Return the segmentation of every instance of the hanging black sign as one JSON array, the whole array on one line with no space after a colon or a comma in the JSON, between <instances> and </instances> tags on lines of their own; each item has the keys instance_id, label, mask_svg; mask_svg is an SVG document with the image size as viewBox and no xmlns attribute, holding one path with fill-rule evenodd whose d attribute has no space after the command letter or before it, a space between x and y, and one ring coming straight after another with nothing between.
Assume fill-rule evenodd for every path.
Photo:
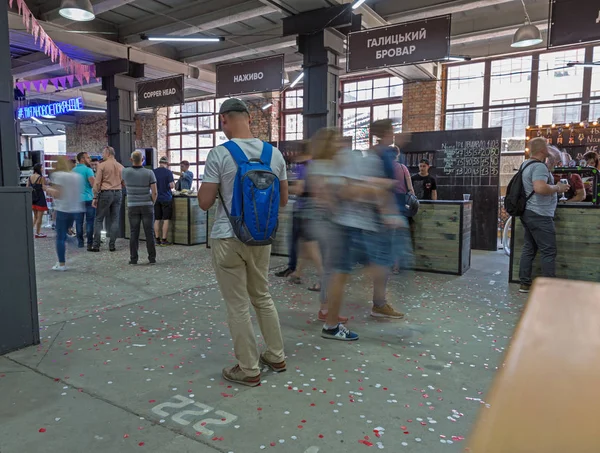
<instances>
[{"instance_id":1,"label":"hanging black sign","mask_svg":"<svg viewBox=\"0 0 600 453\"><path fill-rule=\"evenodd\" d=\"M591 0L584 1L580 0L551 0L551 8L552 8L550 21L548 47L562 46L596 41L600 41L600 2Z\"/></svg>"},{"instance_id":2,"label":"hanging black sign","mask_svg":"<svg viewBox=\"0 0 600 453\"><path fill-rule=\"evenodd\" d=\"M147 81L138 82L136 85L137 89L137 106L138 110L145 109L163 107L184 104L184 77L181 75L172 77Z\"/></svg>"},{"instance_id":3,"label":"hanging black sign","mask_svg":"<svg viewBox=\"0 0 600 453\"><path fill-rule=\"evenodd\" d=\"M216 97L227 97L249 93L265 92L270 91L279 91L283 89L284 69L284 55L278 55L276 56L244 61L235 63L225 64L218 65L216 69Z\"/></svg>"},{"instance_id":4,"label":"hanging black sign","mask_svg":"<svg viewBox=\"0 0 600 453\"><path fill-rule=\"evenodd\" d=\"M433 61L444 60L448 58L450 50L450 34L451 16L447 15L407 23L376 28L350 33L348 37L348 49L347 68L348 72L365 70Z\"/></svg>"}]
</instances>

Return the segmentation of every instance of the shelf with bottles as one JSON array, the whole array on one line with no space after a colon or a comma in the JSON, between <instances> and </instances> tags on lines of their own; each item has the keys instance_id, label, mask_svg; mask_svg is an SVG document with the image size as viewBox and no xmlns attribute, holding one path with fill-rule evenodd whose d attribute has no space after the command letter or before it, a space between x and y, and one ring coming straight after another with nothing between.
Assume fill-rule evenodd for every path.
<instances>
[{"instance_id":1,"label":"shelf with bottles","mask_svg":"<svg viewBox=\"0 0 600 453\"><path fill-rule=\"evenodd\" d=\"M435 169L435 152L431 151L426 152L410 152L401 154L401 159L406 166L411 169L418 169L420 161L423 159L427 159L429 162L431 167Z\"/></svg>"}]
</instances>

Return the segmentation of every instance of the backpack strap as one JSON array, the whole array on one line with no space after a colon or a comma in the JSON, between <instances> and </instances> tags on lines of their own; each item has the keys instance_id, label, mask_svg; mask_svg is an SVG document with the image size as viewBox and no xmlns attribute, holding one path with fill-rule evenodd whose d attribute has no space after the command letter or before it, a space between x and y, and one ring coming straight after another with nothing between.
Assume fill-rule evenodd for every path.
<instances>
[{"instance_id":1,"label":"backpack strap","mask_svg":"<svg viewBox=\"0 0 600 453\"><path fill-rule=\"evenodd\" d=\"M266 165L270 166L273 152L273 147L270 143L264 142L263 143L263 148L260 159L263 164Z\"/></svg>"},{"instance_id":2,"label":"backpack strap","mask_svg":"<svg viewBox=\"0 0 600 453\"><path fill-rule=\"evenodd\" d=\"M537 163L543 164L546 165L544 163L540 161L533 160L522 165L519 171L521 175L521 180L523 177L523 173L526 168L531 165ZM535 190L533 190L530 194L526 196L526 202L530 200L533 195L535 194Z\"/></svg>"},{"instance_id":3,"label":"backpack strap","mask_svg":"<svg viewBox=\"0 0 600 453\"><path fill-rule=\"evenodd\" d=\"M223 145L230 153L233 159L236 163L239 168L244 164L249 162L247 157L239 145L232 140L231 140L224 143Z\"/></svg>"}]
</instances>

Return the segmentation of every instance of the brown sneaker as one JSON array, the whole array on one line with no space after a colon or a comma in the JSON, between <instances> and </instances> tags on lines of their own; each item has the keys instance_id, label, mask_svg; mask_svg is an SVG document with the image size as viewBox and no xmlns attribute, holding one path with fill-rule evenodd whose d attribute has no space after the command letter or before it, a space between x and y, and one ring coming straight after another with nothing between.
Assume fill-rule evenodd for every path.
<instances>
[{"instance_id":1,"label":"brown sneaker","mask_svg":"<svg viewBox=\"0 0 600 453\"><path fill-rule=\"evenodd\" d=\"M404 318L404 314L395 310L391 305L386 303L383 307L378 307L374 306L372 307L371 316L379 318L387 318L400 319Z\"/></svg>"},{"instance_id":2,"label":"brown sneaker","mask_svg":"<svg viewBox=\"0 0 600 453\"><path fill-rule=\"evenodd\" d=\"M278 373L286 371L286 362L284 361L277 363L271 362L266 359L263 353L262 355L261 353L260 360L261 365L264 365L268 367L273 371Z\"/></svg>"},{"instance_id":3,"label":"brown sneaker","mask_svg":"<svg viewBox=\"0 0 600 453\"><path fill-rule=\"evenodd\" d=\"M260 385L261 381L261 376L260 374L254 377L249 377L244 374L238 365L230 368L224 368L222 372L223 378L231 382L237 383L243 385L254 387Z\"/></svg>"}]
</instances>

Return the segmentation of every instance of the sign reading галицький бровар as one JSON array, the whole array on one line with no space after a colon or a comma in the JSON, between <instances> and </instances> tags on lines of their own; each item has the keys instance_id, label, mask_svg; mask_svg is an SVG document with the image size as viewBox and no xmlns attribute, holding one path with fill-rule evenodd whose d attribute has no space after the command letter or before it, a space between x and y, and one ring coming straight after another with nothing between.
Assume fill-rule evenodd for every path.
<instances>
[{"instance_id":1,"label":"sign reading \u0433\u0430\u043b\u0438\u0446\u044c\u043a\u0438\u0439 \u0431\u0440\u043e\u0432\u0430\u0440","mask_svg":"<svg viewBox=\"0 0 600 453\"><path fill-rule=\"evenodd\" d=\"M404 65L430 61L444 60L448 58L450 49L450 32L451 16L447 15L417 21L365 30L348 34L348 49L347 68L348 72Z\"/></svg>"}]
</instances>

